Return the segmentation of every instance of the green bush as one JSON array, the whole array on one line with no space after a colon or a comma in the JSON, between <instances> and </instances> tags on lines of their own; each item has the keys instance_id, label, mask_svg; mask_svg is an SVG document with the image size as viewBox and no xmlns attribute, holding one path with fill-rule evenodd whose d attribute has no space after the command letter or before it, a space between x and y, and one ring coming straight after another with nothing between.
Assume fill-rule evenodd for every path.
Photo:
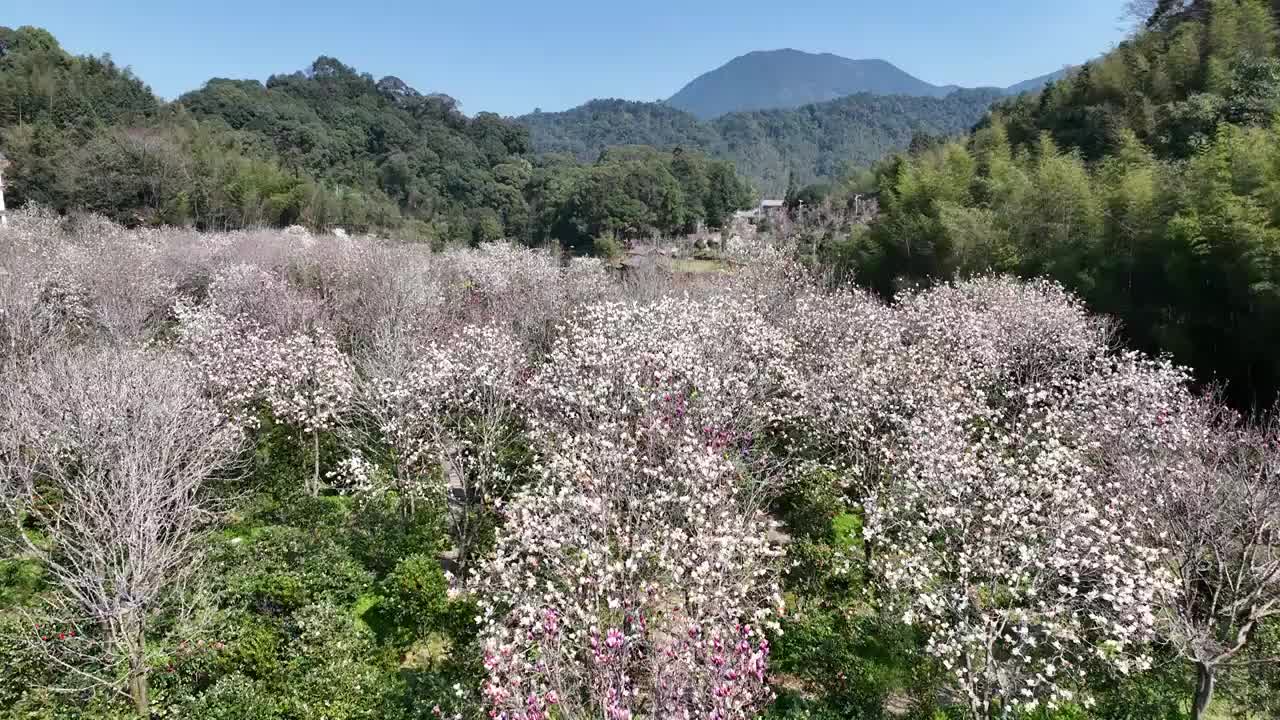
<instances>
[{"instance_id":1,"label":"green bush","mask_svg":"<svg viewBox=\"0 0 1280 720\"><path fill-rule=\"evenodd\" d=\"M450 603L447 595L448 585L437 557L419 554L404 557L381 585L386 614L400 627L419 636L439 627L447 621L450 613Z\"/></svg>"},{"instance_id":2,"label":"green bush","mask_svg":"<svg viewBox=\"0 0 1280 720\"><path fill-rule=\"evenodd\" d=\"M393 570L401 559L418 553L436 556L448 546L442 508L424 499L416 501L414 513L407 513L399 500L392 493L383 496L366 498L356 501L347 520L347 532L345 542L352 556L378 578L384 577Z\"/></svg>"},{"instance_id":3,"label":"green bush","mask_svg":"<svg viewBox=\"0 0 1280 720\"><path fill-rule=\"evenodd\" d=\"M341 607L348 607L369 590L373 582L373 576L354 559L332 534L311 532L292 527L268 527L259 530L251 540L236 538L221 544L216 556L224 574L221 580L227 600L234 607L241 607L271 616L286 615L304 606L322 602Z\"/></svg>"},{"instance_id":4,"label":"green bush","mask_svg":"<svg viewBox=\"0 0 1280 720\"><path fill-rule=\"evenodd\" d=\"M619 258L623 253L624 249L621 242L612 233L606 233L594 238L592 249L595 256L611 260Z\"/></svg>"}]
</instances>

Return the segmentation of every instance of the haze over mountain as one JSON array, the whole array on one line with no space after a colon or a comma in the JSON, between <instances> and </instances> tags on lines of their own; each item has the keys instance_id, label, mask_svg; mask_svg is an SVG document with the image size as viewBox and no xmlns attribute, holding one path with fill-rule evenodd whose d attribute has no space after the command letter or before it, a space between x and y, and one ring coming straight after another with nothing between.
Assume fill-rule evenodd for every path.
<instances>
[{"instance_id":1,"label":"haze over mountain","mask_svg":"<svg viewBox=\"0 0 1280 720\"><path fill-rule=\"evenodd\" d=\"M924 97L943 97L959 89L956 85L937 86L917 78L883 59L851 59L828 53L817 54L791 49L750 52L694 79L669 99L668 104L705 120L738 111L797 108L804 105L824 102L863 92L881 95L902 95ZM1066 71L1060 70L998 90L1009 95L1038 89L1051 80L1061 77Z\"/></svg>"}]
</instances>

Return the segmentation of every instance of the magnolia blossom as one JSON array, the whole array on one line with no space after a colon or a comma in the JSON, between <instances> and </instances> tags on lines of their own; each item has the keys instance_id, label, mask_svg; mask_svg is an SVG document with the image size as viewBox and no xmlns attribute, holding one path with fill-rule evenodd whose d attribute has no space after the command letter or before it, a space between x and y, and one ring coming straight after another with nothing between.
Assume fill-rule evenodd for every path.
<instances>
[{"instance_id":1,"label":"magnolia blossom","mask_svg":"<svg viewBox=\"0 0 1280 720\"><path fill-rule=\"evenodd\" d=\"M865 540L874 551L873 570L903 620L924 630L927 650L952 674L973 716L983 718L1079 700L1088 667L1109 667L1126 674L1147 668L1145 644L1156 635L1161 599L1171 585L1162 565L1164 549L1140 514L1143 498L1113 467L1131 449L1104 436L1138 427L1131 415L1160 416L1159 389L1179 388L1183 377L1161 365L1109 356L1105 330L1049 286L1020 288L989 282L934 291L913 297L899 309L900 356L888 386L903 389L887 412L889 432L869 436L885 471L865 500ZM1039 329L1011 311L1026 307ZM1121 393L1123 387L1156 388L1148 393Z\"/></svg>"},{"instance_id":2,"label":"magnolia blossom","mask_svg":"<svg viewBox=\"0 0 1280 720\"><path fill-rule=\"evenodd\" d=\"M501 456L517 438L522 425L514 410L517 387L525 363L520 346L512 335L491 326L465 326L448 337L415 351L416 358L405 368L368 365L361 395L363 410L376 422L378 438L393 452L392 487L412 511L416 500L433 494L444 500L459 565L467 566L473 546L484 527L483 513L490 512L495 502L505 494L514 477Z\"/></svg>"},{"instance_id":3,"label":"magnolia blossom","mask_svg":"<svg viewBox=\"0 0 1280 720\"><path fill-rule=\"evenodd\" d=\"M705 300L665 298L651 304L608 302L594 305L566 324L546 358L526 382L520 398L534 436L543 447L553 448L584 433L625 433L642 431L679 438L685 431L699 437L706 448L735 450L740 460L760 460L761 439L779 420L774 411L790 373L794 340L758 310L748 297L714 296ZM755 472L752 481L766 482L771 473Z\"/></svg>"},{"instance_id":4,"label":"magnolia blossom","mask_svg":"<svg viewBox=\"0 0 1280 720\"><path fill-rule=\"evenodd\" d=\"M271 339L258 325L244 318L230 318L211 308L194 306L185 302L178 302L173 309L177 319L177 345L186 354L205 392L217 405L226 416L241 425L256 425L256 412L264 401L269 362L273 353Z\"/></svg>"},{"instance_id":5,"label":"magnolia blossom","mask_svg":"<svg viewBox=\"0 0 1280 720\"><path fill-rule=\"evenodd\" d=\"M867 501L866 538L877 546L876 569L901 602L904 620L927 631L927 649L953 673L979 717L1071 700L1090 660L1098 660L1126 673L1148 668L1143 646L1154 634L1158 599L1168 582L1159 569L1160 552L1132 520L1119 483L1098 473L1088 462L1084 448L1073 446L1058 423L1060 394L1031 387L1025 397L1027 406L1011 418L1005 410L957 403L916 420L911 427L911 442L896 482Z\"/></svg>"},{"instance_id":6,"label":"magnolia blossom","mask_svg":"<svg viewBox=\"0 0 1280 720\"><path fill-rule=\"evenodd\" d=\"M355 373L351 362L332 336L322 328L298 331L284 337L276 336L245 317L230 318L212 307L195 307L180 302L173 309L178 318L178 345L187 354L206 391L232 421L248 426L257 425L257 412L268 410L276 421L295 428L300 436L310 436L313 456L313 472L307 488L313 495L319 491L320 478L319 434L334 431L351 408L355 393Z\"/></svg>"},{"instance_id":7,"label":"magnolia blossom","mask_svg":"<svg viewBox=\"0 0 1280 720\"><path fill-rule=\"evenodd\" d=\"M299 332L277 341L270 348L266 369L264 398L275 419L295 427L305 434L314 436L321 432L333 430L348 410L354 394L354 372L350 360L338 347L335 339L321 328L310 332Z\"/></svg>"},{"instance_id":8,"label":"magnolia blossom","mask_svg":"<svg viewBox=\"0 0 1280 720\"><path fill-rule=\"evenodd\" d=\"M591 434L569 441L548 458L541 479L507 506L494 555L480 571L476 585L488 677L483 694L495 717L542 718L552 714L568 718L694 717L753 718L770 698L765 669L770 648L760 629L781 606L776 582L780 553L767 539L771 523L763 514L746 509L736 466L691 434L657 448L634 436Z\"/></svg>"}]
</instances>

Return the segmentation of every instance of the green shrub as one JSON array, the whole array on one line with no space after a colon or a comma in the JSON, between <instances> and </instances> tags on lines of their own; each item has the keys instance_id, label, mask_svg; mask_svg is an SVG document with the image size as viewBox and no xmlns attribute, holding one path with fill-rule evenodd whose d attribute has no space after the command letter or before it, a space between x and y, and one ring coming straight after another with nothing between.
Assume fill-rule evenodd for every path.
<instances>
[{"instance_id":1,"label":"green shrub","mask_svg":"<svg viewBox=\"0 0 1280 720\"><path fill-rule=\"evenodd\" d=\"M384 496L365 498L357 501L349 518L346 542L352 556L378 578L384 577L393 570L401 559L416 554L437 555L448 546L442 508L426 500L418 500L414 514L407 514L396 497L389 494Z\"/></svg>"},{"instance_id":2,"label":"green shrub","mask_svg":"<svg viewBox=\"0 0 1280 720\"><path fill-rule=\"evenodd\" d=\"M448 585L437 557L420 554L414 554L403 558L382 584L383 606L385 613L399 627L415 636L421 637L447 623L451 609L447 594Z\"/></svg>"},{"instance_id":3,"label":"green shrub","mask_svg":"<svg viewBox=\"0 0 1280 720\"><path fill-rule=\"evenodd\" d=\"M348 552L331 533L316 533L289 527L262 528L251 540L235 538L222 544L217 550L217 560L223 574L221 580L227 601L233 605L271 616L286 615L304 606L320 602L347 608L371 588L374 579Z\"/></svg>"},{"instance_id":4,"label":"green shrub","mask_svg":"<svg viewBox=\"0 0 1280 720\"><path fill-rule=\"evenodd\" d=\"M624 247L613 234L607 233L594 238L592 246L593 254L599 257L607 259L618 259L623 253Z\"/></svg>"}]
</instances>

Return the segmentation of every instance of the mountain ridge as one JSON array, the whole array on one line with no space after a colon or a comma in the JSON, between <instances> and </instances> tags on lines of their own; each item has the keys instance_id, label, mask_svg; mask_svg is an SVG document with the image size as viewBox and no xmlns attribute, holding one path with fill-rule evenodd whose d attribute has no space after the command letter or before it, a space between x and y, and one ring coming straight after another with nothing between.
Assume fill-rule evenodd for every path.
<instances>
[{"instance_id":1,"label":"mountain ridge","mask_svg":"<svg viewBox=\"0 0 1280 720\"><path fill-rule=\"evenodd\" d=\"M853 59L829 53L812 53L791 48L748 52L696 77L665 101L669 104L705 121L733 112L795 108L865 92L876 94L940 98L959 90L996 90L1008 95L1037 90L1049 82L1063 76L1070 68L1064 68L1005 87L989 86L968 89L957 85L935 85L914 76L886 60L878 58Z\"/></svg>"},{"instance_id":2,"label":"mountain ridge","mask_svg":"<svg viewBox=\"0 0 1280 720\"><path fill-rule=\"evenodd\" d=\"M706 121L663 102L646 102L615 99L594 100L567 111L533 113L513 119L529 131L532 150L538 154L564 153L590 163L611 146L648 145L665 150L691 148L731 162L763 193L777 195L793 180L801 184L838 179L853 167L866 168L890 152L906 148L917 133L944 136L961 134L980 121L992 104L1005 96L1000 89L960 90L943 97L927 97L862 93L791 109L776 109L734 112Z\"/></svg>"}]
</instances>

